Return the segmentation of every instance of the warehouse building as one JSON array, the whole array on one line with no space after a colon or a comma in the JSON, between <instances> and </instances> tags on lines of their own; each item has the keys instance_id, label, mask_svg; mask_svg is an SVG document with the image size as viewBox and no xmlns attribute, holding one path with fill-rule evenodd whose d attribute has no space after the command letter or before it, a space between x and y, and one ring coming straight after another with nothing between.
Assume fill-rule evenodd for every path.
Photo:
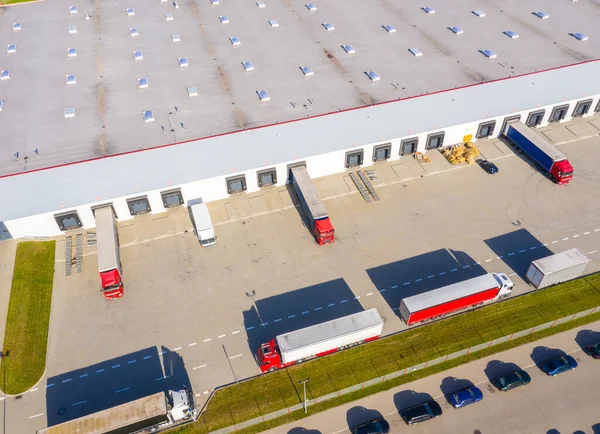
<instances>
[{"instance_id":1,"label":"warehouse building","mask_svg":"<svg viewBox=\"0 0 600 434\"><path fill-rule=\"evenodd\" d=\"M0 127L3 137L0 143L0 238L53 236L72 229L95 227L93 208L110 203L120 221L145 213L162 213L197 199L212 201L287 183L289 165L303 163L313 178L402 158L461 142L470 135L474 141L499 135L506 120L518 118L533 128L600 112L600 29L596 24L597 6L590 2L537 1L531 2L487 1L444 2L431 7L412 1L376 4L355 0L309 4L302 2L258 2L214 0L99 3L94 10L87 1L60 1L6 7L0 15L0 39L8 48L0 59Z\"/></svg>"}]
</instances>

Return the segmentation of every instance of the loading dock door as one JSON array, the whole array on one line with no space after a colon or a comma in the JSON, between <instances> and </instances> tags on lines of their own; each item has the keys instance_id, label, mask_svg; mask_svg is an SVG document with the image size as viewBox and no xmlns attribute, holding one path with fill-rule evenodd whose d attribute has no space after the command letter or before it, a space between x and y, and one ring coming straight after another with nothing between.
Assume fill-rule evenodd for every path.
<instances>
[{"instance_id":1,"label":"loading dock door","mask_svg":"<svg viewBox=\"0 0 600 434\"><path fill-rule=\"evenodd\" d=\"M401 144L401 156L407 155L411 155L415 153L417 149L418 139L411 139L409 140L403 141Z\"/></svg>"}]
</instances>

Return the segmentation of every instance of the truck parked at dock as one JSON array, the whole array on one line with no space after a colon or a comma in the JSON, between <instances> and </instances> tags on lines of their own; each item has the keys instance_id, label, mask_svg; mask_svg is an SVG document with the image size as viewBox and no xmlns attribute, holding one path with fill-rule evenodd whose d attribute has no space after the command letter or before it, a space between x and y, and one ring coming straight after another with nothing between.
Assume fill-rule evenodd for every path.
<instances>
[{"instance_id":1,"label":"truck parked at dock","mask_svg":"<svg viewBox=\"0 0 600 434\"><path fill-rule=\"evenodd\" d=\"M107 205L94 210L96 222L96 239L98 266L101 283L101 289L106 299L113 299L122 297L124 293L123 286L121 262L120 263L119 241L114 212L111 205Z\"/></svg>"}]
</instances>

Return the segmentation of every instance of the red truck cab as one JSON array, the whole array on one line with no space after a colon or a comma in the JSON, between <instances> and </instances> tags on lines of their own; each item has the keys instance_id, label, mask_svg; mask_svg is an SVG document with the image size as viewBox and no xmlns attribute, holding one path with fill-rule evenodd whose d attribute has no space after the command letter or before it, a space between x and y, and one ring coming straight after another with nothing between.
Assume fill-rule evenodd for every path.
<instances>
[{"instance_id":1,"label":"red truck cab","mask_svg":"<svg viewBox=\"0 0 600 434\"><path fill-rule=\"evenodd\" d=\"M110 299L121 298L124 293L123 286L123 282L121 278L121 274L118 269L114 269L104 272L100 273L102 289L102 291L106 299Z\"/></svg>"},{"instance_id":2,"label":"red truck cab","mask_svg":"<svg viewBox=\"0 0 600 434\"><path fill-rule=\"evenodd\" d=\"M568 184L572 178L574 170L572 166L568 160L563 160L561 161L557 161L553 166L551 170L551 176L559 185Z\"/></svg>"},{"instance_id":3,"label":"red truck cab","mask_svg":"<svg viewBox=\"0 0 600 434\"><path fill-rule=\"evenodd\" d=\"M319 220L315 220L314 225L314 234L319 245L321 245L333 243L334 239L334 229L329 218L329 217Z\"/></svg>"},{"instance_id":4,"label":"red truck cab","mask_svg":"<svg viewBox=\"0 0 600 434\"><path fill-rule=\"evenodd\" d=\"M281 357L278 351L276 341L277 340L273 339L267 343L261 344L257 352L259 364L259 366L262 373L276 370L282 368Z\"/></svg>"}]
</instances>

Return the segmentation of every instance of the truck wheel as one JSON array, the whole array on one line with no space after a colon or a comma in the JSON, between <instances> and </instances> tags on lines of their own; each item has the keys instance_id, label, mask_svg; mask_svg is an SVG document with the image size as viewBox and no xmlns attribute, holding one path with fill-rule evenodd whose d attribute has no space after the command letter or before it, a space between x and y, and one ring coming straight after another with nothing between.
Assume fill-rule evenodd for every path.
<instances>
[{"instance_id":1,"label":"truck wheel","mask_svg":"<svg viewBox=\"0 0 600 434\"><path fill-rule=\"evenodd\" d=\"M273 367L268 370L269 373L272 372L276 371L278 369L275 367Z\"/></svg>"}]
</instances>

